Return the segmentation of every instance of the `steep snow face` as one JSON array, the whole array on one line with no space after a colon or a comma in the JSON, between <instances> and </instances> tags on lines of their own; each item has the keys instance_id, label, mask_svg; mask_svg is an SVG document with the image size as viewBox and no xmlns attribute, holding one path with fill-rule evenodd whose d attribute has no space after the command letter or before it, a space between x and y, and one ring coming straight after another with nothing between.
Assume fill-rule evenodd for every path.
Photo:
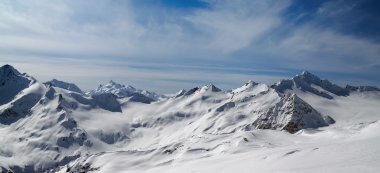
<instances>
[{"instance_id":1,"label":"steep snow face","mask_svg":"<svg viewBox=\"0 0 380 173\"><path fill-rule=\"evenodd\" d=\"M43 95L45 91L45 89L43 85L37 82L32 84L28 87L22 90L9 102L0 106L0 124L3 124L8 125L24 117L33 113L32 109L39 101Z\"/></svg>"},{"instance_id":2,"label":"steep snow face","mask_svg":"<svg viewBox=\"0 0 380 173\"><path fill-rule=\"evenodd\" d=\"M279 92L284 93L288 90L299 89L305 92L309 92L329 99L332 99L334 95L341 96L348 96L349 94L349 90L347 89L331 83L331 82L327 80L323 80L307 71L305 71L301 73L302 74L296 76L291 79L282 80L271 87L275 89Z\"/></svg>"},{"instance_id":3,"label":"steep snow face","mask_svg":"<svg viewBox=\"0 0 380 173\"><path fill-rule=\"evenodd\" d=\"M44 83L46 84L54 86L60 88L75 92L79 93L83 93L81 89L77 86L75 84L62 81L56 80L58 79L54 79L52 80Z\"/></svg>"},{"instance_id":4,"label":"steep snow face","mask_svg":"<svg viewBox=\"0 0 380 173\"><path fill-rule=\"evenodd\" d=\"M1 67L0 68L0 91L1 95L0 100L0 105L2 105L9 102L21 91L36 82L33 78L25 74L20 73L10 65L5 65Z\"/></svg>"},{"instance_id":5,"label":"steep snow face","mask_svg":"<svg viewBox=\"0 0 380 173\"><path fill-rule=\"evenodd\" d=\"M127 97L135 96L140 98L140 99L147 100L153 100L155 101L167 98L166 96L144 90L137 89L129 85L126 86L115 82L111 80L110 82L104 85L100 85L98 88L87 93L87 94L91 95L95 95L103 93L110 93L114 94L120 98ZM144 96L148 98L146 99L144 99L140 97Z\"/></svg>"}]
</instances>

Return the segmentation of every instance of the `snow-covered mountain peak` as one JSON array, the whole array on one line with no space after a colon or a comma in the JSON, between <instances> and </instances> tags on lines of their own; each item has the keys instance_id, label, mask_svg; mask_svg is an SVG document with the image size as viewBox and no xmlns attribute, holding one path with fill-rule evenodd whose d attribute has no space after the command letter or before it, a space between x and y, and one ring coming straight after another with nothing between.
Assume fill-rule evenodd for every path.
<instances>
[{"instance_id":1,"label":"snow-covered mountain peak","mask_svg":"<svg viewBox=\"0 0 380 173\"><path fill-rule=\"evenodd\" d=\"M272 86L272 88L276 89L279 93L284 93L290 90L300 90L303 92L309 92L326 98L331 99L333 98L333 95L342 96L346 96L349 94L349 90L332 83L331 82L327 80L323 80L317 76L307 71L303 71L302 73L290 79L288 79L282 80Z\"/></svg>"},{"instance_id":2,"label":"snow-covered mountain peak","mask_svg":"<svg viewBox=\"0 0 380 173\"><path fill-rule=\"evenodd\" d=\"M89 91L87 94L90 95L96 95L104 93L111 93L115 95L120 98L126 97L130 97L135 95L137 94L141 95L138 97L144 96L155 101L160 100L166 98L166 96L162 95L152 92L144 90L137 89L132 86L128 85L124 85L116 82L112 80L111 80L106 84L101 84L97 89Z\"/></svg>"},{"instance_id":3,"label":"snow-covered mountain peak","mask_svg":"<svg viewBox=\"0 0 380 173\"><path fill-rule=\"evenodd\" d=\"M64 89L75 92L82 93L83 93L81 89L77 86L75 84L62 81L55 79L53 79L47 82L44 83L47 84L51 84L49 85Z\"/></svg>"},{"instance_id":4,"label":"snow-covered mountain peak","mask_svg":"<svg viewBox=\"0 0 380 173\"><path fill-rule=\"evenodd\" d=\"M126 86L122 84L116 82L112 80L110 80L107 84L98 86L101 87L112 88L116 89L127 88L131 90L136 90L135 88L129 85Z\"/></svg>"},{"instance_id":5,"label":"snow-covered mountain peak","mask_svg":"<svg viewBox=\"0 0 380 173\"><path fill-rule=\"evenodd\" d=\"M315 75L310 72L305 70L304 72L303 70L303 72L299 74L294 77L293 76L293 80L295 80L301 82L301 81L304 82L311 84L318 84L322 82L320 81L325 81L327 83L332 83L327 80L321 80L321 78Z\"/></svg>"},{"instance_id":6,"label":"snow-covered mountain peak","mask_svg":"<svg viewBox=\"0 0 380 173\"><path fill-rule=\"evenodd\" d=\"M257 86L258 85L260 84L258 83L257 83L251 80L248 81L243 85L241 87L237 88L232 91L233 93L237 93L245 91L251 90ZM264 83L263 85L265 85Z\"/></svg>"},{"instance_id":7,"label":"snow-covered mountain peak","mask_svg":"<svg viewBox=\"0 0 380 173\"><path fill-rule=\"evenodd\" d=\"M317 77L317 76L306 70L302 71L299 75L300 76L312 76Z\"/></svg>"},{"instance_id":8,"label":"snow-covered mountain peak","mask_svg":"<svg viewBox=\"0 0 380 173\"><path fill-rule=\"evenodd\" d=\"M33 78L24 73L25 74L22 74L15 69L15 68L10 65L5 65L1 67L0 68L0 91L1 95L0 100L0 105L1 105L10 101L20 92L35 83L37 81Z\"/></svg>"},{"instance_id":9,"label":"snow-covered mountain peak","mask_svg":"<svg viewBox=\"0 0 380 173\"><path fill-rule=\"evenodd\" d=\"M200 88L202 89L199 90L204 91L218 92L222 91L222 90L218 88L214 85L213 84L210 84L206 85Z\"/></svg>"}]
</instances>

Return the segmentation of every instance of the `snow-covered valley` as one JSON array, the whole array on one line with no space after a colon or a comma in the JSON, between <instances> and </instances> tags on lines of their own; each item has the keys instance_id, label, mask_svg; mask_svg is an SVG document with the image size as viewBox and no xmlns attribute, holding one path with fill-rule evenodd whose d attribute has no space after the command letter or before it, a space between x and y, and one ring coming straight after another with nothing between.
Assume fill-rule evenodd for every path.
<instances>
[{"instance_id":1,"label":"snow-covered valley","mask_svg":"<svg viewBox=\"0 0 380 173\"><path fill-rule=\"evenodd\" d=\"M168 96L138 89L111 81L89 92L84 92L74 84L56 80L42 82L26 74L22 74L8 64L0 68L0 172L167 172L328 172L378 172L380 168L380 120L380 91L377 87L355 86L341 87L318 77L306 71L290 79L285 79L271 86L250 81L231 91L224 91L211 84L197 87Z\"/></svg>"}]
</instances>

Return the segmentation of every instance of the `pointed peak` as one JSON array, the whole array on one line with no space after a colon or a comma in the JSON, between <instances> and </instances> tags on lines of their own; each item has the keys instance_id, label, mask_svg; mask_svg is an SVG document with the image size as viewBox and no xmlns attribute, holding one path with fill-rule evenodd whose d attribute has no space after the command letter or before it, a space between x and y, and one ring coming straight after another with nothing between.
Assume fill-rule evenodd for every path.
<instances>
[{"instance_id":1,"label":"pointed peak","mask_svg":"<svg viewBox=\"0 0 380 173\"><path fill-rule=\"evenodd\" d=\"M306 70L305 70L300 74L296 76L300 76L306 78L318 78L319 80L319 77L312 73Z\"/></svg>"},{"instance_id":2,"label":"pointed peak","mask_svg":"<svg viewBox=\"0 0 380 173\"><path fill-rule=\"evenodd\" d=\"M109 82L104 85L100 85L103 86L109 87L120 88L125 87L125 85L119 83L114 81L115 80L110 80Z\"/></svg>"},{"instance_id":3,"label":"pointed peak","mask_svg":"<svg viewBox=\"0 0 380 173\"><path fill-rule=\"evenodd\" d=\"M117 85L119 85L117 84L122 85L118 83L112 80L111 79L108 83L108 84Z\"/></svg>"},{"instance_id":4,"label":"pointed peak","mask_svg":"<svg viewBox=\"0 0 380 173\"><path fill-rule=\"evenodd\" d=\"M183 89L180 90L174 94L167 95L167 96L176 98L181 96L185 95L185 94L187 91Z\"/></svg>"},{"instance_id":5,"label":"pointed peak","mask_svg":"<svg viewBox=\"0 0 380 173\"><path fill-rule=\"evenodd\" d=\"M319 77L313 74L308 71L303 71L301 74L297 75L294 77L293 78L294 81L296 81L296 83L303 82L309 83L309 84L313 83L314 84L321 85L322 79ZM331 83L327 80L323 80L326 82Z\"/></svg>"},{"instance_id":6,"label":"pointed peak","mask_svg":"<svg viewBox=\"0 0 380 173\"><path fill-rule=\"evenodd\" d=\"M247 81L244 85L247 86L254 86L258 84L259 83L257 83L252 80Z\"/></svg>"},{"instance_id":7,"label":"pointed peak","mask_svg":"<svg viewBox=\"0 0 380 173\"><path fill-rule=\"evenodd\" d=\"M7 64L5 65L4 65L0 67L0 74L6 75L13 74L19 75L21 73L19 72L12 66L8 64Z\"/></svg>"},{"instance_id":8,"label":"pointed peak","mask_svg":"<svg viewBox=\"0 0 380 173\"><path fill-rule=\"evenodd\" d=\"M301 75L314 75L312 73L306 70L302 71Z\"/></svg>"},{"instance_id":9,"label":"pointed peak","mask_svg":"<svg viewBox=\"0 0 380 173\"><path fill-rule=\"evenodd\" d=\"M177 95L182 95L187 92L186 91L185 89L184 89L179 90L176 94Z\"/></svg>"},{"instance_id":10,"label":"pointed peak","mask_svg":"<svg viewBox=\"0 0 380 173\"><path fill-rule=\"evenodd\" d=\"M209 90L213 92L218 92L222 91L222 90L218 88L214 85L213 84L209 84L204 86L201 88L207 91Z\"/></svg>"}]
</instances>

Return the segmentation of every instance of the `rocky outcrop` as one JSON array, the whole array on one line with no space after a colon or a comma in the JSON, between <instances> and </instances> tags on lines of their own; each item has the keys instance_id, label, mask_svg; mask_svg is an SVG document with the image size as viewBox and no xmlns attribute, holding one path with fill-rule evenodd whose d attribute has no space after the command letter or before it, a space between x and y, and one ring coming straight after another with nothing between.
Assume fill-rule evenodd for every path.
<instances>
[{"instance_id":1,"label":"rocky outcrop","mask_svg":"<svg viewBox=\"0 0 380 173\"><path fill-rule=\"evenodd\" d=\"M259 129L276 129L285 130L291 133L294 133L302 129L311 128L316 128L326 126L330 123L335 121L330 117L325 118L317 111L311 106L300 98L295 94L286 94L279 103L275 106L271 108L265 113L260 116L254 123L255 127Z\"/></svg>"}]
</instances>

